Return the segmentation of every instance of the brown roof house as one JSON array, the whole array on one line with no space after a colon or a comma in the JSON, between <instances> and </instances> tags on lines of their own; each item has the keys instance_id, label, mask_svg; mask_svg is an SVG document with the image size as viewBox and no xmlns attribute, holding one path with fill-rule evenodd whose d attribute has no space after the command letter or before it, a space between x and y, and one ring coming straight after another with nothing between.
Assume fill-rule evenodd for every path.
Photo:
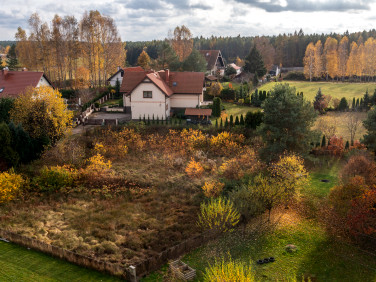
<instances>
[{"instance_id":1,"label":"brown roof house","mask_svg":"<svg viewBox=\"0 0 376 282\"><path fill-rule=\"evenodd\" d=\"M5 97L12 97L16 98L21 94L29 87L36 88L42 86L46 86L53 87L51 83L48 79L43 72L34 72L23 70L25 71L10 71L6 68L0 71L0 98Z\"/></svg>"},{"instance_id":2,"label":"brown roof house","mask_svg":"<svg viewBox=\"0 0 376 282\"><path fill-rule=\"evenodd\" d=\"M116 73L110 77L107 81L110 85L114 87L116 84L116 82L118 79L121 86L123 78L125 72L137 72L144 71L144 69L142 67L138 66L134 67L128 67L124 68L118 67L118 69Z\"/></svg>"},{"instance_id":3,"label":"brown roof house","mask_svg":"<svg viewBox=\"0 0 376 282\"><path fill-rule=\"evenodd\" d=\"M204 72L170 72L168 69L156 72L150 71L125 72L120 91L123 95L123 101L126 112L131 114L132 119L147 118L153 118L165 119L169 118L171 112L178 109L193 108L199 107L203 101Z\"/></svg>"},{"instance_id":4,"label":"brown roof house","mask_svg":"<svg viewBox=\"0 0 376 282\"><path fill-rule=\"evenodd\" d=\"M225 68L225 62L221 54L220 50L199 50L200 52L205 58L207 62L207 70L206 74L211 75L220 76L224 76Z\"/></svg>"}]
</instances>

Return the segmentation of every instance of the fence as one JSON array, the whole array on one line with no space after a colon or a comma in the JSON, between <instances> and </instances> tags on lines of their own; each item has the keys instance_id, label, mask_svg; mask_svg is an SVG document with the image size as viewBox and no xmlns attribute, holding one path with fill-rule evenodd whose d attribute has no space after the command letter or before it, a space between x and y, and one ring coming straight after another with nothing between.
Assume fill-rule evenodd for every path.
<instances>
[{"instance_id":1,"label":"fence","mask_svg":"<svg viewBox=\"0 0 376 282\"><path fill-rule=\"evenodd\" d=\"M132 281L137 281L137 277L142 277L152 272L157 270L170 260L176 259L188 252L192 251L215 237L215 235L210 233L204 233L186 240L154 256L149 258L134 266L127 267L119 264L105 262L92 258L77 254L71 251L42 242L38 240L14 233L10 231L0 229L0 237L5 238L14 243L39 251L49 254L56 257L84 267L104 272Z\"/></svg>"}]
</instances>

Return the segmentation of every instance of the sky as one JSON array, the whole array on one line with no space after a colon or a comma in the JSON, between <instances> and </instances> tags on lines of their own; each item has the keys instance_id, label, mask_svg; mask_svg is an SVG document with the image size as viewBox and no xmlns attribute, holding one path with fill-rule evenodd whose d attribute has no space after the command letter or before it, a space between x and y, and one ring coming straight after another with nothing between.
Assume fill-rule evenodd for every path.
<instances>
[{"instance_id":1,"label":"sky","mask_svg":"<svg viewBox=\"0 0 376 282\"><path fill-rule=\"evenodd\" d=\"M116 22L122 41L144 41L166 38L169 31L178 26L185 25L190 29L194 36L236 36L277 35L281 33L291 33L302 28L305 34L338 32L337 33L361 31L376 28L376 0L235 0L96 0L0 0L0 40L14 40L14 35L19 26L28 31L27 21L31 14L37 12L43 21L50 23L55 13L61 16L73 15L79 20L85 11L98 10L101 14L112 17Z\"/></svg>"}]
</instances>

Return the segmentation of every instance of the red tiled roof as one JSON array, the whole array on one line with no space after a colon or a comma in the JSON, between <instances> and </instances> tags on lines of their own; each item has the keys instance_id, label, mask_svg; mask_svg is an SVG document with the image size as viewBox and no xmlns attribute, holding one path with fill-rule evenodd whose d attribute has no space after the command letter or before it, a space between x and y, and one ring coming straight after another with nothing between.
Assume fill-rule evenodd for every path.
<instances>
[{"instance_id":1,"label":"red tiled roof","mask_svg":"<svg viewBox=\"0 0 376 282\"><path fill-rule=\"evenodd\" d=\"M48 82L47 77L41 72L21 71L23 72L13 71L0 71L0 89L3 89L0 94L0 97L7 97L11 96L16 97L25 91L27 87L36 87L43 75Z\"/></svg>"},{"instance_id":2,"label":"red tiled roof","mask_svg":"<svg viewBox=\"0 0 376 282\"><path fill-rule=\"evenodd\" d=\"M168 96L175 94L201 94L203 89L204 79L204 73L194 72L169 72L169 78L167 83L166 80L166 72L164 71L155 72L147 71L141 72L125 72L120 90L120 92L124 93L128 95L147 77L164 93Z\"/></svg>"},{"instance_id":3,"label":"red tiled roof","mask_svg":"<svg viewBox=\"0 0 376 282\"><path fill-rule=\"evenodd\" d=\"M120 69L111 76L107 81L109 81L120 72L142 72L145 70L142 67L138 66L134 67L130 67L122 68Z\"/></svg>"},{"instance_id":4,"label":"red tiled roof","mask_svg":"<svg viewBox=\"0 0 376 282\"><path fill-rule=\"evenodd\" d=\"M209 70L213 69L217 61L218 57L220 53L220 51L218 50L199 50L199 51L205 58L207 62L207 70Z\"/></svg>"},{"instance_id":5,"label":"red tiled roof","mask_svg":"<svg viewBox=\"0 0 376 282\"><path fill-rule=\"evenodd\" d=\"M190 108L186 108L185 113L186 116L211 116L212 112L212 109L206 109Z\"/></svg>"}]
</instances>

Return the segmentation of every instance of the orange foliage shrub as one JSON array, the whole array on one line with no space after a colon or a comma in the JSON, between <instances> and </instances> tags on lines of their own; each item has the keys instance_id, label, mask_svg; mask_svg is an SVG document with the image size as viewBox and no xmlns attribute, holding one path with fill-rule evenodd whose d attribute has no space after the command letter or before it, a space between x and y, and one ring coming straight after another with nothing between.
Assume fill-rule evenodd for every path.
<instances>
[{"instance_id":1,"label":"orange foliage shrub","mask_svg":"<svg viewBox=\"0 0 376 282\"><path fill-rule=\"evenodd\" d=\"M366 184L370 185L372 184L376 184L376 164L371 158L364 155L354 155L349 159L347 163L343 168L340 174L343 181L346 183L354 176L360 176L364 178Z\"/></svg>"},{"instance_id":2,"label":"orange foliage shrub","mask_svg":"<svg viewBox=\"0 0 376 282\"><path fill-rule=\"evenodd\" d=\"M204 186L202 188L205 196L209 198L212 197L218 197L221 193L224 187L224 183L214 180L210 180L212 181L205 182Z\"/></svg>"},{"instance_id":3,"label":"orange foliage shrub","mask_svg":"<svg viewBox=\"0 0 376 282\"><path fill-rule=\"evenodd\" d=\"M222 175L229 179L238 179L242 178L245 174L249 174L254 172L260 169L261 163L258 159L255 151L249 148L245 148L237 157L230 159L226 161L220 166L219 171Z\"/></svg>"},{"instance_id":4,"label":"orange foliage shrub","mask_svg":"<svg viewBox=\"0 0 376 282\"><path fill-rule=\"evenodd\" d=\"M240 150L244 144L245 137L241 134L233 134L225 131L221 133L216 136L212 136L210 140L210 149L211 151L219 154L220 153L224 155L232 155Z\"/></svg>"},{"instance_id":5,"label":"orange foliage shrub","mask_svg":"<svg viewBox=\"0 0 376 282\"><path fill-rule=\"evenodd\" d=\"M23 178L19 175L11 171L12 172L4 172L0 173L0 203L6 202L12 200L16 195L19 189L23 186L25 182Z\"/></svg>"},{"instance_id":6,"label":"orange foliage shrub","mask_svg":"<svg viewBox=\"0 0 376 282\"><path fill-rule=\"evenodd\" d=\"M200 177L204 171L204 169L200 162L196 162L192 157L191 160L188 164L185 170L185 171L187 174L189 176L193 178L194 177Z\"/></svg>"},{"instance_id":7,"label":"orange foliage shrub","mask_svg":"<svg viewBox=\"0 0 376 282\"><path fill-rule=\"evenodd\" d=\"M327 147L327 149L331 155L336 156L342 156L342 155L344 151L344 142L342 137L332 136L330 139L330 143Z\"/></svg>"}]
</instances>

